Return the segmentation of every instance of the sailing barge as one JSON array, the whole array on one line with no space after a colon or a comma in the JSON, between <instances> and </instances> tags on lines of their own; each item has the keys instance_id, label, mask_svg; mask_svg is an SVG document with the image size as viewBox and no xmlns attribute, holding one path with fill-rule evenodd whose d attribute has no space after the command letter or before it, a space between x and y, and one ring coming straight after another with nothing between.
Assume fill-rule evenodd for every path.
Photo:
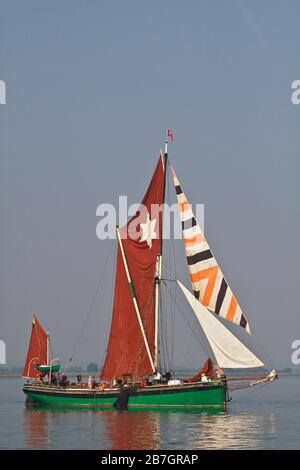
<instances>
[{"instance_id":1,"label":"sailing barge","mask_svg":"<svg viewBox=\"0 0 300 470\"><path fill-rule=\"evenodd\" d=\"M54 384L36 381L38 373L47 372L50 380L55 367L58 372L59 365L52 363L49 352L49 337L34 317L31 339L23 376L28 379L23 388L24 392L35 404L65 406L145 408L211 408L225 410L228 399L228 379L222 375L222 369L246 369L264 367L264 363L230 331L220 322L219 317L238 325L251 334L249 323L221 270L196 219L175 173L168 160L168 141L173 139L172 131L167 130L164 154L160 154L151 182L137 212L123 228L117 228L117 254L114 297L111 326L106 356L100 379L101 385L91 389L84 385ZM174 185L182 228L182 235L192 289L191 293L180 281L175 280L181 292L194 313L209 343L215 364L209 359L196 376L185 380L173 380L151 386L143 379L161 368L160 354L161 294L161 285L165 280L163 276L163 205L165 201L166 176L169 169ZM272 381L278 377L274 370L267 375L260 376L254 380L249 379L249 385ZM115 385L115 378L131 377L123 386Z\"/></svg>"}]
</instances>

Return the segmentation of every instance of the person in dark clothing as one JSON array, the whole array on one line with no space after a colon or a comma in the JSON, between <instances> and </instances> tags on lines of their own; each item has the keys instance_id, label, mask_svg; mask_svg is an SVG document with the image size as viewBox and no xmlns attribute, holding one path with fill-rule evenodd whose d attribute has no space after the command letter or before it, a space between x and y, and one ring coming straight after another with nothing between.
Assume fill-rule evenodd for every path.
<instances>
[{"instance_id":1,"label":"person in dark clothing","mask_svg":"<svg viewBox=\"0 0 300 470\"><path fill-rule=\"evenodd\" d=\"M77 385L82 385L82 377L79 373L76 377L77 381Z\"/></svg>"},{"instance_id":2,"label":"person in dark clothing","mask_svg":"<svg viewBox=\"0 0 300 470\"><path fill-rule=\"evenodd\" d=\"M118 378L116 382L116 386L120 388L121 386L122 388L123 382L121 378L120 378Z\"/></svg>"},{"instance_id":3,"label":"person in dark clothing","mask_svg":"<svg viewBox=\"0 0 300 470\"><path fill-rule=\"evenodd\" d=\"M56 374L54 373L52 373L51 376L51 384L53 385L57 385L58 383L58 378Z\"/></svg>"},{"instance_id":4,"label":"person in dark clothing","mask_svg":"<svg viewBox=\"0 0 300 470\"><path fill-rule=\"evenodd\" d=\"M69 384L69 382L67 377L64 373L61 377L59 384L61 387L66 388Z\"/></svg>"},{"instance_id":5,"label":"person in dark clothing","mask_svg":"<svg viewBox=\"0 0 300 470\"><path fill-rule=\"evenodd\" d=\"M165 380L167 384L170 379L171 381L172 375L173 374L169 371L167 371L165 375Z\"/></svg>"}]
</instances>

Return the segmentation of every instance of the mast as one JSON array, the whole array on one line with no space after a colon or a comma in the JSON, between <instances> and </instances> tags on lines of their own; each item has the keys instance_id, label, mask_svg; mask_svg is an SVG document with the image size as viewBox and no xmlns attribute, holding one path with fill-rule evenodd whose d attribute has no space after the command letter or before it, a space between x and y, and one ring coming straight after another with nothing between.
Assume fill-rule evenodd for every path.
<instances>
[{"instance_id":1,"label":"mast","mask_svg":"<svg viewBox=\"0 0 300 470\"><path fill-rule=\"evenodd\" d=\"M161 273L161 262L162 258L161 254L158 254L156 262L155 286L155 352L154 363L155 369L159 370L159 357L160 353L159 342L159 326L158 322L159 318L159 301L160 295Z\"/></svg>"},{"instance_id":2,"label":"mast","mask_svg":"<svg viewBox=\"0 0 300 470\"><path fill-rule=\"evenodd\" d=\"M49 330L47 330L47 364L49 367L50 363L50 337Z\"/></svg>"},{"instance_id":3,"label":"mast","mask_svg":"<svg viewBox=\"0 0 300 470\"><path fill-rule=\"evenodd\" d=\"M162 209L162 213L161 222L162 224L161 231L160 254L158 254L156 262L155 287L155 349L154 364L155 368L159 370L160 366L160 362L159 333L159 303L161 287L162 263L163 239L163 210L165 201L166 181L167 169L168 147L168 129L166 129L165 140L165 144L164 155L161 155L163 165L164 169L164 173Z\"/></svg>"},{"instance_id":4,"label":"mast","mask_svg":"<svg viewBox=\"0 0 300 470\"><path fill-rule=\"evenodd\" d=\"M163 205L165 201L166 180L166 170L168 154L168 129L166 129L165 144L164 155L163 159L164 171L164 179L163 198ZM161 247L161 251L162 253L163 235L163 229L162 231Z\"/></svg>"}]
</instances>

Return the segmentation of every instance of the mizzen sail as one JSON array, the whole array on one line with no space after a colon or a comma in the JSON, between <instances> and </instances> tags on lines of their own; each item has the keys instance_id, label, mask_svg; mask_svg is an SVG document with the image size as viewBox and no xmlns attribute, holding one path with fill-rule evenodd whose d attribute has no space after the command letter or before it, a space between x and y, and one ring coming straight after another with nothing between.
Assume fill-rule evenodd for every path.
<instances>
[{"instance_id":1,"label":"mizzen sail","mask_svg":"<svg viewBox=\"0 0 300 470\"><path fill-rule=\"evenodd\" d=\"M223 274L214 256L211 251L202 231L196 220L191 207L184 193L173 168L171 168L179 209L182 226L183 239L194 296L206 307L213 312L229 321L237 324L244 328L250 334L250 329L249 324Z\"/></svg>"},{"instance_id":2,"label":"mizzen sail","mask_svg":"<svg viewBox=\"0 0 300 470\"><path fill-rule=\"evenodd\" d=\"M162 206L164 194L164 169L163 160L160 156L153 176L147 191L135 216L119 231L121 240L118 246L112 321L106 357L101 375L101 380L109 380L129 374L134 378L152 373L155 350L155 274L157 257L161 250L162 224Z\"/></svg>"},{"instance_id":3,"label":"mizzen sail","mask_svg":"<svg viewBox=\"0 0 300 470\"><path fill-rule=\"evenodd\" d=\"M46 332L41 326L39 322L35 316L33 316L32 321L32 330L30 340L29 347L25 364L23 374L23 378L31 378L35 379L38 375L39 371L35 369L35 365L47 365L48 349L48 337Z\"/></svg>"},{"instance_id":4,"label":"mizzen sail","mask_svg":"<svg viewBox=\"0 0 300 470\"><path fill-rule=\"evenodd\" d=\"M182 291L192 308L209 342L218 364L220 367L229 368L251 368L264 366L263 362L256 356L235 336L211 313L201 304L181 282L177 281Z\"/></svg>"}]
</instances>

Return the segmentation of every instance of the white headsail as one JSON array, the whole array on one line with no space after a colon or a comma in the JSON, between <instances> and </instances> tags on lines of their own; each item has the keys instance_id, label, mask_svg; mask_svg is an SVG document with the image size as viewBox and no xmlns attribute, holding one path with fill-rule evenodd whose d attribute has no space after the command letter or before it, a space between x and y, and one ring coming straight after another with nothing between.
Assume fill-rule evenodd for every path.
<instances>
[{"instance_id":1,"label":"white headsail","mask_svg":"<svg viewBox=\"0 0 300 470\"><path fill-rule=\"evenodd\" d=\"M239 340L209 311L204 307L180 281L177 281L180 287L192 308L208 340L219 366L226 368L251 368L264 366L263 362L257 357Z\"/></svg>"}]
</instances>

